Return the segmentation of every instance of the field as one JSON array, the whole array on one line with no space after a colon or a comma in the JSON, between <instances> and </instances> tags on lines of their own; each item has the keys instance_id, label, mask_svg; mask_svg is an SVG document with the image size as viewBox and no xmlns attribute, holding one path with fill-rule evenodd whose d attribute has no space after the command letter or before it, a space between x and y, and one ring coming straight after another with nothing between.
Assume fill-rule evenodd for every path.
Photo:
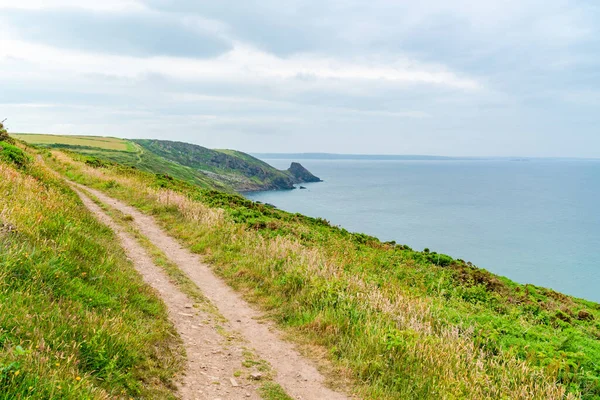
<instances>
[{"instance_id":1,"label":"field","mask_svg":"<svg viewBox=\"0 0 600 400\"><path fill-rule=\"evenodd\" d=\"M13 134L11 136L31 144L42 145L62 145L88 147L99 148L99 149L120 151L135 152L136 150L135 146L129 141L122 139L106 137L84 136L55 135L39 134Z\"/></svg>"}]
</instances>

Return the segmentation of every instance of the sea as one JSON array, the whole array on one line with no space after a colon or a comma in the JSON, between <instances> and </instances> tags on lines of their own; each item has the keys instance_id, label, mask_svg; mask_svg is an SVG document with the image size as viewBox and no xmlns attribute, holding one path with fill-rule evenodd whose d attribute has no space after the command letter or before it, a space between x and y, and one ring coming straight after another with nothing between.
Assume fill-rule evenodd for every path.
<instances>
[{"instance_id":1,"label":"sea","mask_svg":"<svg viewBox=\"0 0 600 400\"><path fill-rule=\"evenodd\" d=\"M292 161L297 161L325 182L302 184L307 189L245 193L246 198L272 204L283 210L324 218L351 231L370 234L384 241L395 241L418 250L428 249L459 258L520 283L529 283L600 303L600 160L544 159L379 160L375 159L296 159L261 156L263 160L280 169L287 169Z\"/></svg>"}]
</instances>

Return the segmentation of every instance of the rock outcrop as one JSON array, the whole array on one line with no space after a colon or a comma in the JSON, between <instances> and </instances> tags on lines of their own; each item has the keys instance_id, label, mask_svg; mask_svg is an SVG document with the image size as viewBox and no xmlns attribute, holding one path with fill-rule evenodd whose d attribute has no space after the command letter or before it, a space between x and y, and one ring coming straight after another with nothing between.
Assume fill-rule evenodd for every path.
<instances>
[{"instance_id":1,"label":"rock outcrop","mask_svg":"<svg viewBox=\"0 0 600 400\"><path fill-rule=\"evenodd\" d=\"M287 171L291 176L295 183L321 182L323 181L314 175L300 164L301 163L293 162Z\"/></svg>"}]
</instances>

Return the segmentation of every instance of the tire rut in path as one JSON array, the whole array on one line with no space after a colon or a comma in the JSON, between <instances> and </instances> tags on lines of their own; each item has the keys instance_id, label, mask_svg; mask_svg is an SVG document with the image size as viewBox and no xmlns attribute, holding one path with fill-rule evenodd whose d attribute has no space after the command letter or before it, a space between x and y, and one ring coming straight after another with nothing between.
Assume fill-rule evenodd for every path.
<instances>
[{"instance_id":1,"label":"tire rut in path","mask_svg":"<svg viewBox=\"0 0 600 400\"><path fill-rule=\"evenodd\" d=\"M216 329L214 320L215 316L193 307L193 301L172 283L162 269L156 266L143 247L110 218L105 212L81 191L76 190L86 207L103 223L113 230L119 238L126 253L146 283L156 290L167 307L169 316L182 339L187 355L185 376L179 387L179 395L185 400L245 399L254 400L260 399L256 389L257 384L246 382L239 378L239 384L234 377L235 387L231 380L236 370L240 370L244 360L243 349L239 343L229 343Z\"/></svg>"},{"instance_id":2,"label":"tire rut in path","mask_svg":"<svg viewBox=\"0 0 600 400\"><path fill-rule=\"evenodd\" d=\"M245 300L212 272L199 256L182 247L178 242L163 231L151 216L146 215L134 208L108 196L101 192L84 186L79 186L95 196L102 202L133 218L134 225L144 235L189 277L227 320L235 331L239 332L255 351L260 358L267 361L273 368L276 374L274 381L280 384L290 396L296 399L311 400L343 400L348 399L347 395L332 390L325 386L325 379L310 361L301 356L291 343L285 341L271 323L256 321L262 317L261 313L251 308Z\"/></svg>"}]
</instances>

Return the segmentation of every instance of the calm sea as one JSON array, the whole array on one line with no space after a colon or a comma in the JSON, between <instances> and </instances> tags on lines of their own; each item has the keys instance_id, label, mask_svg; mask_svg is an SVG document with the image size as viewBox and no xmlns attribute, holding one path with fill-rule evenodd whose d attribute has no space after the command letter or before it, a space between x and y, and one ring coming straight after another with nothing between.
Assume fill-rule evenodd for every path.
<instances>
[{"instance_id":1,"label":"calm sea","mask_svg":"<svg viewBox=\"0 0 600 400\"><path fill-rule=\"evenodd\" d=\"M326 182L306 184L307 190L277 191L246 194L248 198L276 205L280 209L326 219L351 231L368 233L383 240L393 240L420 250L426 248L472 262L478 266L521 283L530 283L591 300L600 302L600 161L544 160L516 161L491 160L415 161L330 160L300 160L305 167ZM281 170L287 168L292 160L264 159Z\"/></svg>"}]
</instances>

